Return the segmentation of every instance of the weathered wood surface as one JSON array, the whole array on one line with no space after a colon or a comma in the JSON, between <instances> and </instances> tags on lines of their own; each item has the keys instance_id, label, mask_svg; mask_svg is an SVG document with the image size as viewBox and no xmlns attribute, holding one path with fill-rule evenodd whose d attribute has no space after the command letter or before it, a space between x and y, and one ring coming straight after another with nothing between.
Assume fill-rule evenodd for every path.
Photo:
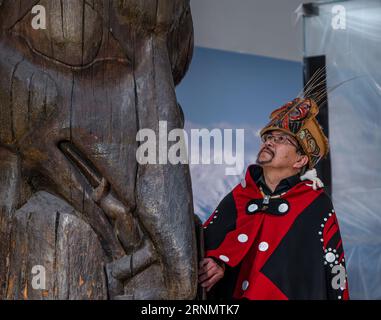
<instances>
[{"instance_id":1,"label":"weathered wood surface","mask_svg":"<svg viewBox=\"0 0 381 320\"><path fill-rule=\"evenodd\" d=\"M11 221L13 230L9 243L9 249L7 259L7 276L4 297L10 299L107 299L107 287L106 278L103 270L106 259L95 233L86 223L76 217L74 210L63 201L45 192L39 192L31 197L23 207L16 211ZM31 279L33 275L30 271L37 265L45 266L45 289L37 290L33 288Z\"/></svg>"},{"instance_id":2,"label":"weathered wood surface","mask_svg":"<svg viewBox=\"0 0 381 320\"><path fill-rule=\"evenodd\" d=\"M136 135L139 129L148 128L158 133L160 120L167 121L168 129L181 128L183 123L174 88L183 77L189 65L193 48L193 33L189 2L185 0L40 0L0 0L0 269L0 299L171 299L194 298L197 290L197 256L190 177L188 165L139 165L136 160ZM47 290L34 292L30 285L31 269L34 264L46 266ZM46 7L47 30L35 30L31 27L32 7L37 4Z\"/></svg>"}]
</instances>

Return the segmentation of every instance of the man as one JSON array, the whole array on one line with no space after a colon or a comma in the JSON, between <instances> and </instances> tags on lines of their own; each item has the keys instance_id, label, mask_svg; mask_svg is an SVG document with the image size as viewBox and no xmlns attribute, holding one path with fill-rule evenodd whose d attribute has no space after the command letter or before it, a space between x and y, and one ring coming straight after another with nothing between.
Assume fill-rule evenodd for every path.
<instances>
[{"instance_id":1,"label":"man","mask_svg":"<svg viewBox=\"0 0 381 320\"><path fill-rule=\"evenodd\" d=\"M206 253L206 258L200 262L199 282L213 298L257 299L349 299L343 247L336 215L329 197L322 188L322 184L313 168L328 152L328 141L315 118L319 110L317 105L311 98L297 98L273 112L270 117L271 121L260 133L263 142L257 157L257 165L249 165L244 179L224 198L204 225Z\"/></svg>"}]
</instances>

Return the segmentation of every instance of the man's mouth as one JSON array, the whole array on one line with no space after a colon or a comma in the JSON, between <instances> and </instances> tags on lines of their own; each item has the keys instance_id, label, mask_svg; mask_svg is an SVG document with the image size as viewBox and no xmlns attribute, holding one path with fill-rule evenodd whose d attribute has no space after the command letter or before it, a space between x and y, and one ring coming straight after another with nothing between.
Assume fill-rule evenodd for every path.
<instances>
[{"instance_id":1,"label":"man's mouth","mask_svg":"<svg viewBox=\"0 0 381 320\"><path fill-rule=\"evenodd\" d=\"M265 148L263 149L262 149L261 153L264 152L265 152L271 155L272 156L274 156L274 152L269 149Z\"/></svg>"}]
</instances>

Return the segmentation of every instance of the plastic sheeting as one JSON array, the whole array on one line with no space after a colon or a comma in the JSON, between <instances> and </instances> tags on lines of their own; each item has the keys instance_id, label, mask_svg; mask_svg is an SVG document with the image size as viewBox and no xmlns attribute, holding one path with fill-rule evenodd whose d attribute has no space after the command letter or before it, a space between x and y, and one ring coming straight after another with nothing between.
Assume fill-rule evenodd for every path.
<instances>
[{"instance_id":1,"label":"plastic sheeting","mask_svg":"<svg viewBox=\"0 0 381 320\"><path fill-rule=\"evenodd\" d=\"M349 291L352 299L381 299L381 94L381 1L357 0L359 1L341 1L318 3L318 15L304 17L304 32L305 56L326 55L327 71L327 85L330 89L337 84L354 77L359 77L346 83L328 93L329 115L329 125L332 167L332 198L337 214L342 234L348 271Z\"/></svg>"}]
</instances>

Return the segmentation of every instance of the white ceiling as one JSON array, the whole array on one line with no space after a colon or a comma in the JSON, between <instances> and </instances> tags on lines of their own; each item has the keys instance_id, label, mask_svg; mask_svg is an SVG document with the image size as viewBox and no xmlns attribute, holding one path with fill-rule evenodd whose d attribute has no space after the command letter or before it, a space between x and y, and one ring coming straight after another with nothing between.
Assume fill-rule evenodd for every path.
<instances>
[{"instance_id":1,"label":"white ceiling","mask_svg":"<svg viewBox=\"0 0 381 320\"><path fill-rule=\"evenodd\" d=\"M191 0L191 6L195 32L195 45L197 46L258 55L290 60L297 61L301 61L302 57L302 27L301 18L297 24L295 11L301 3L312 2L312 0Z\"/></svg>"}]
</instances>

